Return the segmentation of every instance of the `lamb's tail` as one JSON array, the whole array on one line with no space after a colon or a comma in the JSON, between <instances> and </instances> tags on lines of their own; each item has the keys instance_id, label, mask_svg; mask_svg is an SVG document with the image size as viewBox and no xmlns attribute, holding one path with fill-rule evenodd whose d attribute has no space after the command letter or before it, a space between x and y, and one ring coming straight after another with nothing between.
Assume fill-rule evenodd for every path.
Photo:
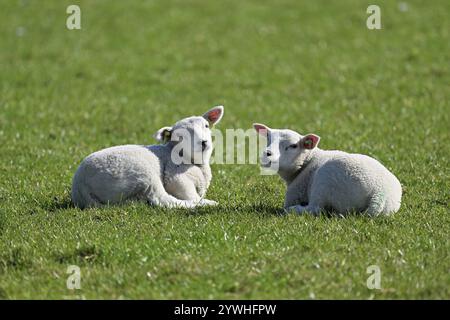
<instances>
[{"instance_id":1,"label":"lamb's tail","mask_svg":"<svg viewBox=\"0 0 450 320\"><path fill-rule=\"evenodd\" d=\"M372 195L372 196L369 201L368 208L366 209L366 213L371 216L376 216L384 212L384 211L386 204L386 198L384 192L377 192Z\"/></svg>"},{"instance_id":2,"label":"lamb's tail","mask_svg":"<svg viewBox=\"0 0 450 320\"><path fill-rule=\"evenodd\" d=\"M370 199L366 212L371 216L377 216L381 214L389 215L396 212L400 209L401 201L401 187L399 182L395 190L389 190L389 192L378 192L374 193Z\"/></svg>"}]
</instances>

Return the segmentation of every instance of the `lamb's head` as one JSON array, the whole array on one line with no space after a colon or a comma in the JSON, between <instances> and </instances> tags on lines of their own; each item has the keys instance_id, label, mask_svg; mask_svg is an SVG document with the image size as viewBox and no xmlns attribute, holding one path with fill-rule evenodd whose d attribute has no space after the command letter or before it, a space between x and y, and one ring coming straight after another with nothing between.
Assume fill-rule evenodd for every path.
<instances>
[{"instance_id":1,"label":"lamb's head","mask_svg":"<svg viewBox=\"0 0 450 320\"><path fill-rule=\"evenodd\" d=\"M305 161L317 146L321 137L314 134L308 134L304 136L294 131L286 129L272 129L262 124L255 123L253 125L256 131L267 139L267 146L262 153L261 158L261 166L273 169L284 175L290 175L301 169Z\"/></svg>"},{"instance_id":2,"label":"lamb's head","mask_svg":"<svg viewBox=\"0 0 450 320\"><path fill-rule=\"evenodd\" d=\"M213 150L211 128L221 120L224 110L223 106L218 106L211 109L201 116L194 116L183 119L177 122L171 127L163 127L156 133L155 138L161 143L168 143L172 148L171 158L174 163L178 164L182 163L187 164L208 164Z\"/></svg>"}]
</instances>

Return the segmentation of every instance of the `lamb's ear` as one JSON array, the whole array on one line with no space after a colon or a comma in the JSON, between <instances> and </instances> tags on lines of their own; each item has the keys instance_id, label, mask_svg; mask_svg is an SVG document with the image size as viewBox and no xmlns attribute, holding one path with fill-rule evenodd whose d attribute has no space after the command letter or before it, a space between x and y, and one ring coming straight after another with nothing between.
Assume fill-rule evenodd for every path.
<instances>
[{"instance_id":1,"label":"lamb's ear","mask_svg":"<svg viewBox=\"0 0 450 320\"><path fill-rule=\"evenodd\" d=\"M154 134L154 136L158 142L163 143L165 143L170 140L172 131L172 127L164 127L160 129Z\"/></svg>"},{"instance_id":2,"label":"lamb's ear","mask_svg":"<svg viewBox=\"0 0 450 320\"><path fill-rule=\"evenodd\" d=\"M270 128L263 124L255 123L254 122L253 126L256 131L261 135L265 137L267 137L268 133L270 132Z\"/></svg>"},{"instance_id":3,"label":"lamb's ear","mask_svg":"<svg viewBox=\"0 0 450 320\"><path fill-rule=\"evenodd\" d=\"M218 123L221 119L223 115L224 111L224 107L222 106L217 106L207 111L204 115L203 113L203 118L205 118L209 123L212 126Z\"/></svg>"},{"instance_id":4,"label":"lamb's ear","mask_svg":"<svg viewBox=\"0 0 450 320\"><path fill-rule=\"evenodd\" d=\"M318 144L320 140L320 138L318 135L312 134L308 134L302 138L299 142L300 147L302 147L305 149L314 149Z\"/></svg>"}]
</instances>

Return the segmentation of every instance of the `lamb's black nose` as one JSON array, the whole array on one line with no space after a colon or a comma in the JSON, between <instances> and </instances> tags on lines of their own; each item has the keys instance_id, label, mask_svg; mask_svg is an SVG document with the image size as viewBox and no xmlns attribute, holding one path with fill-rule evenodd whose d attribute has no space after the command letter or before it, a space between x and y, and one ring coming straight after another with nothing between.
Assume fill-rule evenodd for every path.
<instances>
[{"instance_id":1,"label":"lamb's black nose","mask_svg":"<svg viewBox=\"0 0 450 320\"><path fill-rule=\"evenodd\" d=\"M208 144L208 141L204 140L203 139L201 143L202 145L202 151L203 151L207 148Z\"/></svg>"},{"instance_id":2,"label":"lamb's black nose","mask_svg":"<svg viewBox=\"0 0 450 320\"><path fill-rule=\"evenodd\" d=\"M268 150L265 152L267 157L270 157L272 154L273 153L269 150Z\"/></svg>"}]
</instances>

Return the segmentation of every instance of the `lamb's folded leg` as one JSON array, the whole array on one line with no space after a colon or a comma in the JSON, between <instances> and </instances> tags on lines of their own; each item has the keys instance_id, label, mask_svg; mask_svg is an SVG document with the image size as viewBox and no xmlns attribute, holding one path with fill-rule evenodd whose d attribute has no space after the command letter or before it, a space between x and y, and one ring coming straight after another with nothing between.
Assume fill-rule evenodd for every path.
<instances>
[{"instance_id":1,"label":"lamb's folded leg","mask_svg":"<svg viewBox=\"0 0 450 320\"><path fill-rule=\"evenodd\" d=\"M167 186L166 184L165 189L168 194L174 197L183 201L192 201L200 206L213 205L219 204L215 201L202 198L197 192L197 190L193 182L188 179L179 178L170 182Z\"/></svg>"},{"instance_id":2,"label":"lamb's folded leg","mask_svg":"<svg viewBox=\"0 0 450 320\"><path fill-rule=\"evenodd\" d=\"M195 187L193 183L191 182L184 182L186 183L182 186L184 187L180 193L179 191L176 195L178 199L182 199L188 201L193 201L198 204L196 205L202 206L211 205L215 205L219 204L215 201L202 198L197 192Z\"/></svg>"},{"instance_id":3,"label":"lamb's folded leg","mask_svg":"<svg viewBox=\"0 0 450 320\"><path fill-rule=\"evenodd\" d=\"M193 208L197 206L214 205L218 203L208 200L202 199L197 195L197 198L186 200L177 199L177 198L167 193L162 183L163 182L155 182L147 188L145 193L145 197L150 205L160 206L164 207L173 208Z\"/></svg>"},{"instance_id":4,"label":"lamb's folded leg","mask_svg":"<svg viewBox=\"0 0 450 320\"><path fill-rule=\"evenodd\" d=\"M285 212L288 213L293 212L299 214L304 214L308 213L312 214L316 216L319 215L321 210L320 207L316 206L308 205L304 206L300 205L296 205L292 206L285 208Z\"/></svg>"},{"instance_id":5,"label":"lamb's folded leg","mask_svg":"<svg viewBox=\"0 0 450 320\"><path fill-rule=\"evenodd\" d=\"M214 201L215 200L201 199L198 203L199 205L204 206L213 206L218 205L218 202Z\"/></svg>"}]
</instances>

